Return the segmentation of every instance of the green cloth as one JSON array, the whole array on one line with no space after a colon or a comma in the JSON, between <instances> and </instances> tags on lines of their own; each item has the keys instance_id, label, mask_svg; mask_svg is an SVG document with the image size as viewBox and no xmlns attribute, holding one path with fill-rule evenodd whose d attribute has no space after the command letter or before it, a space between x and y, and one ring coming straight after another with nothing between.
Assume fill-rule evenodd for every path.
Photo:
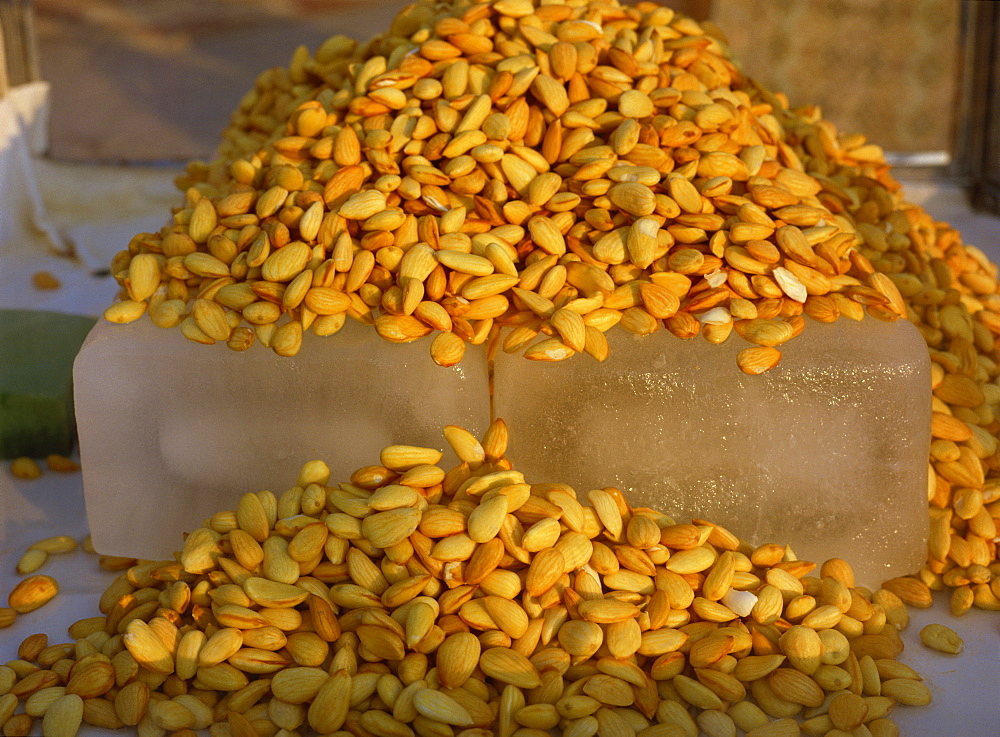
<instances>
[{"instance_id":1,"label":"green cloth","mask_svg":"<svg viewBox=\"0 0 1000 737\"><path fill-rule=\"evenodd\" d=\"M22 310L0 310L0 458L12 458L20 456L43 457L51 453L66 454L72 451L75 440L75 421L73 407L72 372L73 362L86 336L95 323L93 318L51 312Z\"/></svg>"}]
</instances>

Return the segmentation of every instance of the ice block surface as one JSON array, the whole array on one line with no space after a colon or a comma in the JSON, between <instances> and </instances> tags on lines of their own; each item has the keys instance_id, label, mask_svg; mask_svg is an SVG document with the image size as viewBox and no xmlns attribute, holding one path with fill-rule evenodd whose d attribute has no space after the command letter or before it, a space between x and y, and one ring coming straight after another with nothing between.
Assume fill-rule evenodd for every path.
<instances>
[{"instance_id":1,"label":"ice block surface","mask_svg":"<svg viewBox=\"0 0 1000 737\"><path fill-rule=\"evenodd\" d=\"M444 369L430 361L427 339L404 345L385 343L371 328L349 321L338 334L324 338L308 335L298 356L284 359L258 344L239 354L222 345L204 346L189 341L176 330L163 330L144 320L123 326L100 322L89 335L74 365L76 407L87 512L96 549L101 553L152 558L168 557L182 542L181 533L196 528L202 519L223 509L234 509L242 493L269 489L279 495L292 485L303 462L318 458L330 464L333 482L346 481L355 468L378 462L380 449L392 443L421 444L441 449L447 448L440 429L455 423L482 434L489 421L488 380L484 351L471 351L459 366Z\"/></svg>"},{"instance_id":2,"label":"ice block surface","mask_svg":"<svg viewBox=\"0 0 1000 737\"><path fill-rule=\"evenodd\" d=\"M663 331L641 338L616 329L609 332L610 356L602 365L581 355L559 363L532 363L519 356L497 355L495 377L495 412L511 426L509 456L529 482L564 481L583 493L592 488L618 486L634 506L649 506L686 521L692 516L718 522L752 543L789 542L798 556L819 563L834 555L851 561L860 580L871 584L889 576L915 572L925 560L928 519L926 493L931 409L929 357L918 331L908 322L887 323L869 319L821 324L809 321L803 333L782 347L783 359L777 368L760 376L746 376L735 367L735 354L748 345L735 336L718 347L700 339L682 341Z\"/></svg>"}]
</instances>

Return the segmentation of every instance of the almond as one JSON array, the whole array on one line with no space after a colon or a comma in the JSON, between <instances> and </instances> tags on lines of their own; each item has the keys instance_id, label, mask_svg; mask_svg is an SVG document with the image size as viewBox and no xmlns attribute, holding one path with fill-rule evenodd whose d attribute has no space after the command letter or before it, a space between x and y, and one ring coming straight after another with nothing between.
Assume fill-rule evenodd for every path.
<instances>
[{"instance_id":1,"label":"almond","mask_svg":"<svg viewBox=\"0 0 1000 737\"><path fill-rule=\"evenodd\" d=\"M17 583L8 595L8 606L20 615L36 610L51 600L59 591L58 582L50 576L38 574L28 577Z\"/></svg>"},{"instance_id":2,"label":"almond","mask_svg":"<svg viewBox=\"0 0 1000 737\"><path fill-rule=\"evenodd\" d=\"M67 694L56 700L45 712L42 723L42 731L43 737L75 737L82 723L84 708L83 699L77 694Z\"/></svg>"}]
</instances>

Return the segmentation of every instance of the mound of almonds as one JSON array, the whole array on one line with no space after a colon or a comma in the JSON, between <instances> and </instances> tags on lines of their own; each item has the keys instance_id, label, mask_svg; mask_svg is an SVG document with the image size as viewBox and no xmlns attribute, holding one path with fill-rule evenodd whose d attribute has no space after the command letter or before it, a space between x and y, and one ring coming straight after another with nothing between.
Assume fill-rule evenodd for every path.
<instances>
[{"instance_id":1,"label":"mound of almonds","mask_svg":"<svg viewBox=\"0 0 1000 737\"><path fill-rule=\"evenodd\" d=\"M128 322L148 311L156 325L178 326L192 340L246 349L255 338L282 355L297 354L305 329L325 336L336 331L348 316L372 324L385 340L405 343L436 332L431 355L446 366L461 360L465 344L495 340L533 360L561 360L585 351L601 361L609 352L603 333L616 325L642 335L665 328L679 337L724 341L733 330L753 344L737 361L749 373L767 371L781 359L778 347L805 327L804 316L896 319L907 312L898 286L857 249L865 235L840 202L837 182L828 188L788 139L780 103L738 73L717 33L652 2L626 7L602 0L545 4L531 0L475 2L418 3L404 10L388 32L361 46L338 36L322 46L313 60L298 53L287 73L288 96L255 89L236 115L241 127L266 132L264 137L229 135L237 142L203 182L191 184L171 223L158 233L140 234L113 260L123 297L105 313L111 321ZM840 145L833 131L824 131L815 142L822 153L853 162L870 148Z\"/></svg>"},{"instance_id":2,"label":"mound of almonds","mask_svg":"<svg viewBox=\"0 0 1000 737\"><path fill-rule=\"evenodd\" d=\"M928 494L932 523L928 559L918 578L933 590L950 589L955 615L974 607L1000 609L997 545L1000 494L998 448L1000 298L994 264L955 231L904 200L879 148L858 135L841 135L816 107L796 108L736 70L719 30L647 1L625 8L614 2L461 1L410 5L384 33L362 44L338 35L311 52L299 47L288 66L265 71L234 113L215 162L193 162L180 182L186 200L161 232L138 234L112 264L123 291L105 317L127 323L147 312L156 325L178 326L192 340L244 350L257 340L284 356L296 353L306 330L322 336L336 332L348 316L371 324L387 340L410 341L436 331L430 355L444 366L460 361L467 341L550 361L585 352L601 361L608 353L603 333L615 325L641 334L665 328L678 337L724 341L733 332L757 345L739 354L745 371L768 371L780 358L779 346L814 320L906 317L921 330L933 363L934 412Z\"/></svg>"},{"instance_id":3,"label":"mound of almonds","mask_svg":"<svg viewBox=\"0 0 1000 737\"><path fill-rule=\"evenodd\" d=\"M53 644L42 634L26 637L15 660L0 666L0 719L5 737L23 737L40 718L44 737L72 737L83 723L109 728L135 727L141 737L208 729L212 737L294 737L307 731L340 737L542 737L555 729L569 737L694 737L698 734L770 737L785 735L898 734L890 715L895 706L925 706L932 696L918 674L898 660L908 616L904 600L931 594L916 579L895 579L874 592L855 585L849 564L835 558L816 568L779 544L750 545L704 519L681 524L651 509L631 508L614 487L579 494L566 484L528 484L505 457L507 427L497 420L480 440L458 426L445 427L444 436L461 463L445 471L440 450L399 444L384 448L377 464L357 469L348 482L332 484L326 462L307 462L288 491L245 493L234 510L220 511L188 535L174 561L133 561L99 598L101 615L82 619L68 628L73 641ZM962 646L952 631L938 626L920 633L929 646L955 653Z\"/></svg>"}]
</instances>

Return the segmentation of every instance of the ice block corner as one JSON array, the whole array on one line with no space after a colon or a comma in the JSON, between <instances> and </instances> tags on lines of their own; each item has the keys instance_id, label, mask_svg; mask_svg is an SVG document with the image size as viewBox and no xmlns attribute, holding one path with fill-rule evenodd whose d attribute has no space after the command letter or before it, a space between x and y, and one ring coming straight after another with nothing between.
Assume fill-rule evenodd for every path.
<instances>
[{"instance_id":1,"label":"ice block corner","mask_svg":"<svg viewBox=\"0 0 1000 737\"><path fill-rule=\"evenodd\" d=\"M350 321L334 336L306 340L299 355L285 359L258 345L241 354L220 345L204 346L190 342L177 331L164 330L142 320L122 327L101 321L89 335L74 364L76 410L87 512L96 549L103 553L147 558L170 557L185 531L220 509L234 509L241 494L269 488L279 495L304 461L321 458L331 466L334 481L345 481L352 469L377 462L381 447L403 441L446 449L440 428L457 422L475 433L483 431L489 422L488 378L484 351L469 350L461 365L444 369L429 360L427 339L404 345L387 344L369 327Z\"/></svg>"}]
</instances>

